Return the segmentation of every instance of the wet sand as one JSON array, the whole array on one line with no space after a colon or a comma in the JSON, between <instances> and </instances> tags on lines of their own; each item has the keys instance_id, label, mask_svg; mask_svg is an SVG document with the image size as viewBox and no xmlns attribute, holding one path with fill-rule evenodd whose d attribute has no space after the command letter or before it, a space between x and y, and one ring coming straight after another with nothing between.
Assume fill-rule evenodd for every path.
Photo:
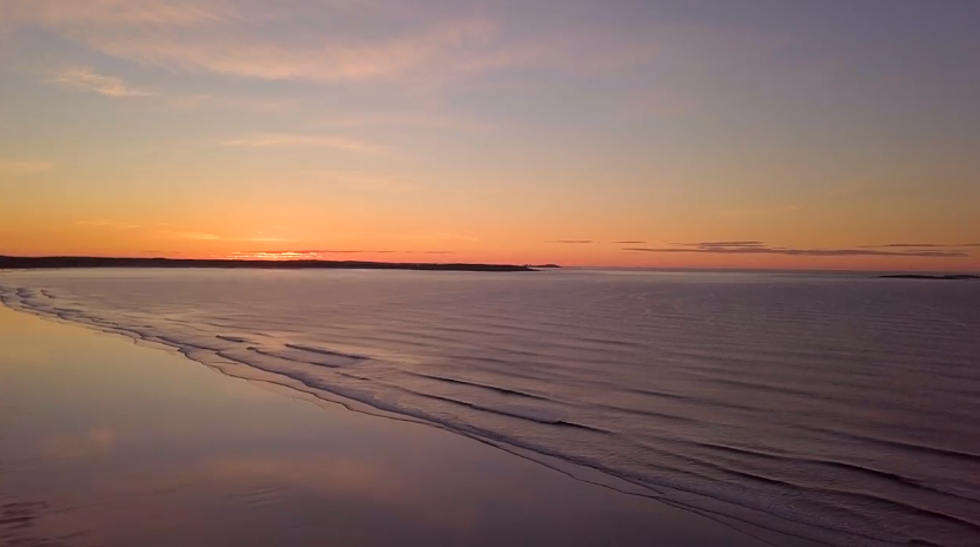
<instances>
[{"instance_id":1,"label":"wet sand","mask_svg":"<svg viewBox=\"0 0 980 547\"><path fill-rule=\"evenodd\" d=\"M786 538L754 529L751 536L733 529L738 523L720 522L649 499L572 478L556 470L480 442L425 425L353 412L335 404L311 401L260 382L229 378L172 352L139 346L124 338L45 320L0 307L0 545L100 546L429 545L612 545L723 546L789 545Z\"/></svg>"}]
</instances>

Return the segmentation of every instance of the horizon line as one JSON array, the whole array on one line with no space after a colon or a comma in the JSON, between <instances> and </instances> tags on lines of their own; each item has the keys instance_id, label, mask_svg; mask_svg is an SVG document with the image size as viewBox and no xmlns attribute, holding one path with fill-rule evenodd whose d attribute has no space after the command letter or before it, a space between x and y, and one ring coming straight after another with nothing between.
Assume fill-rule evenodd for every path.
<instances>
[{"instance_id":1,"label":"horizon line","mask_svg":"<svg viewBox=\"0 0 980 547\"><path fill-rule=\"evenodd\" d=\"M321 265L327 270L333 264L340 269L345 265L363 265L375 269L397 269L446 270L462 267L517 270L554 269L598 270L629 270L710 272L811 273L889 273L912 272L946 273L950 272L980 274L980 269L964 270L909 268L892 269L841 267L764 267L742 266L676 266L672 265L652 266L616 265L561 264L549 261L535 261L523 263L483 262L458 261L452 262L356 260L340 259L304 258L291 257L282 259L268 258L192 257L157 256L151 257L102 255L9 255L0 253L0 270L33 269L39 266L5 266L4 262L17 261L39 262L48 261L95 261L149 263L169 262L174 263L244 265L236 269L248 269L249 264L259 267L290 269L289 265L297 266L308 265L312 266ZM101 265L51 265L39 267L45 269L61 269L122 267L127 266Z\"/></svg>"}]
</instances>

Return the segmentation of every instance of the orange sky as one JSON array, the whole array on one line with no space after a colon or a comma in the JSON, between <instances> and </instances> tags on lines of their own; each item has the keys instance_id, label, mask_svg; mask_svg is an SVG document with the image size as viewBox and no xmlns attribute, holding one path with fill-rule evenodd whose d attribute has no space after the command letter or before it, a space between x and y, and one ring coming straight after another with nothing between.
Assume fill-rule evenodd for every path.
<instances>
[{"instance_id":1,"label":"orange sky","mask_svg":"<svg viewBox=\"0 0 980 547\"><path fill-rule=\"evenodd\" d=\"M0 0L0 254L220 257L273 256L429 262L559 263L582 266L923 270L980 271L980 108L980 38L968 22L980 17L978 2L869 1L832 11L798 3L746 0L741 11L680 1L382 1L378 2L294 0L276 5L246 0Z\"/></svg>"}]
</instances>

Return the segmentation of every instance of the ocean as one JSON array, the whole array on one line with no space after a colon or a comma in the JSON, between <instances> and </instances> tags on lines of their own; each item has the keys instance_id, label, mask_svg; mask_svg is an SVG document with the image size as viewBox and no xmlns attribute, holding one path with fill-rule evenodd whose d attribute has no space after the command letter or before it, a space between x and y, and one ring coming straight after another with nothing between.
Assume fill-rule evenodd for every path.
<instances>
[{"instance_id":1,"label":"ocean","mask_svg":"<svg viewBox=\"0 0 980 547\"><path fill-rule=\"evenodd\" d=\"M0 299L7 306L174 348L190 358L234 376L262 378L347 404L355 409L427 422L562 468L586 481L606 476L640 493L743 529L762 528L831 545L980 545L980 282L878 279L868 274L766 273L555 270L501 273L326 270L137 270L20 271L0 274Z\"/></svg>"}]
</instances>

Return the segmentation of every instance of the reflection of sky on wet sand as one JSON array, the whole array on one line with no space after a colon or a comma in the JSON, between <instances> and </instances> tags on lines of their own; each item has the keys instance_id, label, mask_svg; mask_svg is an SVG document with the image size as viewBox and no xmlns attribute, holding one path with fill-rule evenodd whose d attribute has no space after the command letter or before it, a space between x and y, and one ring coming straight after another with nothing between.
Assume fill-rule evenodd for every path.
<instances>
[{"instance_id":1,"label":"reflection of sky on wet sand","mask_svg":"<svg viewBox=\"0 0 980 547\"><path fill-rule=\"evenodd\" d=\"M30 513L15 526L0 526L0 541L59 540L66 545L262 545L603 544L736 545L748 539L714 523L652 502L574 481L530 462L431 427L382 419L290 399L239 380L230 379L169 353L138 347L124 339L55 324L0 309L0 504L6 510Z\"/></svg>"}]
</instances>

